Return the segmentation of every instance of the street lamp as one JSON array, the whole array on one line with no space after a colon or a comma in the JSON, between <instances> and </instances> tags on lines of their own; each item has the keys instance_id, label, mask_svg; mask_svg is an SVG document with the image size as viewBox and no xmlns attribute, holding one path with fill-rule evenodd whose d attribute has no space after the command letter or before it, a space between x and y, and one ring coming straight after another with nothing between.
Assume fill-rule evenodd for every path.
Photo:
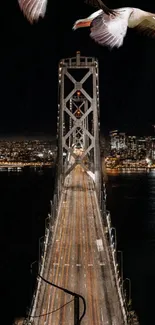
<instances>
[{"instance_id":1,"label":"street lamp","mask_svg":"<svg viewBox=\"0 0 155 325\"><path fill-rule=\"evenodd\" d=\"M128 284L128 306L130 306L131 302L131 280L129 278L125 278L124 282L123 280L123 285L127 280Z\"/></svg>"},{"instance_id":2,"label":"street lamp","mask_svg":"<svg viewBox=\"0 0 155 325\"><path fill-rule=\"evenodd\" d=\"M41 256L43 244L43 239L46 237L43 236L39 238L39 267L40 269Z\"/></svg>"},{"instance_id":3,"label":"street lamp","mask_svg":"<svg viewBox=\"0 0 155 325\"><path fill-rule=\"evenodd\" d=\"M52 214L48 214L48 217L45 218L45 229L48 228L49 228L50 220L52 216L50 215Z\"/></svg>"},{"instance_id":4,"label":"street lamp","mask_svg":"<svg viewBox=\"0 0 155 325\"><path fill-rule=\"evenodd\" d=\"M120 259L121 269L121 279L122 291L123 293L123 252L119 250L116 252L120 253L121 257Z\"/></svg>"},{"instance_id":5,"label":"street lamp","mask_svg":"<svg viewBox=\"0 0 155 325\"><path fill-rule=\"evenodd\" d=\"M65 288L59 286L51 282L50 282L42 277L38 272L35 272L39 278L43 280L44 282L61 290L68 294L73 296L74 298L74 325L80 325L82 320L86 313L86 303L85 298L81 295L71 291ZM79 300L80 298L83 302L83 306L84 306L83 312L81 316L79 316ZM30 269L33 276L33 270L32 266L36 263L38 262L36 261L34 261L31 265ZM29 319L30 318L35 316L28 315Z\"/></svg>"},{"instance_id":6,"label":"street lamp","mask_svg":"<svg viewBox=\"0 0 155 325\"><path fill-rule=\"evenodd\" d=\"M51 282L50 282L42 277L39 273L38 276L38 277L42 279L44 282L61 290L68 294L73 296L74 298L74 325L80 325L83 318L86 312L86 302L84 297L79 294L76 293L64 288L57 285ZM79 318L79 299L81 298L83 302L84 308L82 315Z\"/></svg>"},{"instance_id":7,"label":"street lamp","mask_svg":"<svg viewBox=\"0 0 155 325\"><path fill-rule=\"evenodd\" d=\"M111 227L110 230L111 241L113 244L113 236L112 231L114 231L114 240L115 250L117 250L117 241L116 228L115 227Z\"/></svg>"},{"instance_id":8,"label":"street lamp","mask_svg":"<svg viewBox=\"0 0 155 325\"><path fill-rule=\"evenodd\" d=\"M50 201L51 213L51 217L52 215L53 207L53 203L51 199Z\"/></svg>"},{"instance_id":9,"label":"street lamp","mask_svg":"<svg viewBox=\"0 0 155 325\"><path fill-rule=\"evenodd\" d=\"M38 261L36 259L35 261L31 263L30 267L30 271L32 274L33 269L33 265L35 265Z\"/></svg>"}]
</instances>

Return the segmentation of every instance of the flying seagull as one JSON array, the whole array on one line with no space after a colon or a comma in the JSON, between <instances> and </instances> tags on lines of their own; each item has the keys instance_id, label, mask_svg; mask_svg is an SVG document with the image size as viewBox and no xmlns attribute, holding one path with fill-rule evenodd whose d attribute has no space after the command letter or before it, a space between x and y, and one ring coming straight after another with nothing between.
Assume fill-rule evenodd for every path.
<instances>
[{"instance_id":1,"label":"flying seagull","mask_svg":"<svg viewBox=\"0 0 155 325\"><path fill-rule=\"evenodd\" d=\"M47 0L18 0L19 5L24 14L29 21L29 22L33 23L33 22L38 20L41 16L43 18L45 15L46 10L47 6Z\"/></svg>"},{"instance_id":2,"label":"flying seagull","mask_svg":"<svg viewBox=\"0 0 155 325\"><path fill-rule=\"evenodd\" d=\"M150 36L155 37L155 13L147 12L137 8L126 7L112 10L106 7L106 13L103 6L102 8L98 6L100 9L91 14L90 16L84 19L77 20L73 26L73 30L84 27L90 27L90 37L99 44L103 46L107 46L111 48L115 47L119 48L123 44L124 38L127 32L127 28L136 28L139 30L144 31Z\"/></svg>"}]
</instances>

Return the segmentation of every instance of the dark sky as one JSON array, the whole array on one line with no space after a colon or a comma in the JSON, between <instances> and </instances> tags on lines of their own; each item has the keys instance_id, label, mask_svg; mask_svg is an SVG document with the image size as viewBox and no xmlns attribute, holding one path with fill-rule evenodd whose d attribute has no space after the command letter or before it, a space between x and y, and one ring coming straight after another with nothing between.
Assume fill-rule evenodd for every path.
<instances>
[{"instance_id":1,"label":"dark sky","mask_svg":"<svg viewBox=\"0 0 155 325\"><path fill-rule=\"evenodd\" d=\"M84 4L84 0L57 1L49 0L46 16L45 18L32 26L23 16L19 9L17 0L7 0L5 4L1 4L0 35L1 39L0 60L0 97L1 101L0 130L0 135L9 134L51 134L55 135L56 131L57 97L57 69L58 63L61 58L74 56L77 50L81 50L81 55L95 56L99 59L100 89L101 127L104 133L113 128L118 128L123 131L127 131L131 133L150 133L152 130L151 124L155 123L155 39L151 39L140 35L134 30L129 30L125 39L123 47L111 51L94 43L89 37L89 30L79 30L75 32L72 31L72 26L75 20L87 16L96 9ZM151 1L122 1L108 1L105 3L114 8L125 6L139 7L145 10L155 12L155 2Z\"/></svg>"}]
</instances>

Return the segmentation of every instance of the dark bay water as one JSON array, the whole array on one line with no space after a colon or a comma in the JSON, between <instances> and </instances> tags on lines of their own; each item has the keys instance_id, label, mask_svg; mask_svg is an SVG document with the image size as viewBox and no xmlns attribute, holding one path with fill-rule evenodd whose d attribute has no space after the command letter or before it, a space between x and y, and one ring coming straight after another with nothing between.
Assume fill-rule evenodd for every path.
<instances>
[{"instance_id":1,"label":"dark bay water","mask_svg":"<svg viewBox=\"0 0 155 325\"><path fill-rule=\"evenodd\" d=\"M26 308L30 304L32 293L32 287L33 279L30 273L30 264L37 259L38 261L39 248L38 239L44 234L45 220L50 210L50 201L53 195L54 179L54 169L44 169L44 171L35 172L34 169L28 169L23 172L0 172L0 250L1 254L0 273L1 277L0 288L0 292L2 300L1 307L1 314L0 324L12 325L13 321L16 316L25 316Z\"/></svg>"},{"instance_id":2,"label":"dark bay water","mask_svg":"<svg viewBox=\"0 0 155 325\"><path fill-rule=\"evenodd\" d=\"M107 205L110 211L113 224L117 230L117 237L118 249L123 251L124 269L124 278L127 277L131 279L133 306L139 316L140 324L143 325L151 325L155 323L154 318L154 304L155 282L155 172L153 171L149 173L125 174L112 176L108 176L107 189L108 198L107 201Z\"/></svg>"},{"instance_id":3,"label":"dark bay water","mask_svg":"<svg viewBox=\"0 0 155 325\"><path fill-rule=\"evenodd\" d=\"M36 172L32 169L28 169L23 172L16 173L10 172L0 172L0 246L1 254L0 273L1 277L0 286L0 291L2 299L1 308L1 323L6 325L11 325L15 317L25 315L26 308L30 303L32 295L32 286L33 282L30 272L30 264L38 258L39 247L38 240L44 233L44 226L45 220L50 210L50 201L53 195L54 179L54 169L45 169L44 171ZM112 224L117 228L117 239L118 249L123 251L124 268L124 278L127 277L131 279L132 287L132 294L133 306L136 310L140 319L140 325L154 325L154 300L155 278L155 172L147 174L143 173L139 174L127 174L108 176L107 187L107 207L111 212Z\"/></svg>"}]
</instances>

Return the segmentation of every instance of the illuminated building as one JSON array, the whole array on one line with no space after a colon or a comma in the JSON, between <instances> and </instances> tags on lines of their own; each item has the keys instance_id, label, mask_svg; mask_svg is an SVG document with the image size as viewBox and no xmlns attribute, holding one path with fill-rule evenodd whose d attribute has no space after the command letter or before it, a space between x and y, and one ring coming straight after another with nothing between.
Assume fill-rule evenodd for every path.
<instances>
[{"instance_id":1,"label":"illuminated building","mask_svg":"<svg viewBox=\"0 0 155 325\"><path fill-rule=\"evenodd\" d=\"M56 145L52 143L49 139L49 141L37 140L15 141L1 140L0 143L0 162L48 162L52 161L51 162L55 160L57 154L56 151Z\"/></svg>"},{"instance_id":2,"label":"illuminated building","mask_svg":"<svg viewBox=\"0 0 155 325\"><path fill-rule=\"evenodd\" d=\"M127 135L124 133L119 133L118 130L115 130L110 132L110 138L109 145L110 143L110 148L109 152L105 155L105 157L109 157L108 164L113 165L114 165L114 161L115 159L115 164L123 165L126 164L134 164L145 165L146 161L146 159L150 161L154 164L155 162L155 136L143 136ZM110 160L110 157L114 159L114 160Z\"/></svg>"},{"instance_id":3,"label":"illuminated building","mask_svg":"<svg viewBox=\"0 0 155 325\"><path fill-rule=\"evenodd\" d=\"M153 161L155 161L155 136L153 136L151 140L152 140L151 143L151 148L150 153L151 151L150 156Z\"/></svg>"},{"instance_id":4,"label":"illuminated building","mask_svg":"<svg viewBox=\"0 0 155 325\"><path fill-rule=\"evenodd\" d=\"M123 156L123 157L125 156L126 148L126 137L125 133L119 133L118 130L115 130L110 132L110 142L111 154L112 156L119 155Z\"/></svg>"},{"instance_id":5,"label":"illuminated building","mask_svg":"<svg viewBox=\"0 0 155 325\"><path fill-rule=\"evenodd\" d=\"M136 159L137 157L137 137L135 136L128 136L127 139L127 157L131 159Z\"/></svg>"}]
</instances>

